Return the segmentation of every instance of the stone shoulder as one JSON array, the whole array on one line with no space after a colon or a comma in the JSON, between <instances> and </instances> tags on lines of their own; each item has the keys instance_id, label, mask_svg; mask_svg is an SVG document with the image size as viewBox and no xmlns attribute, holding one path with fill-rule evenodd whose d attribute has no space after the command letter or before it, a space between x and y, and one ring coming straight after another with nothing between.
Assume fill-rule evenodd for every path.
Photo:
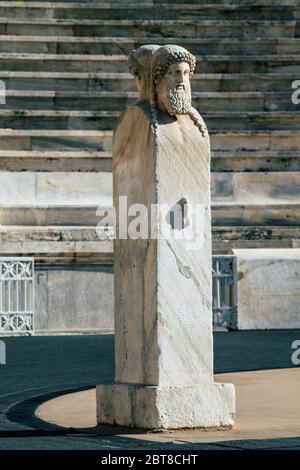
<instances>
[{"instance_id":1,"label":"stone shoulder","mask_svg":"<svg viewBox=\"0 0 300 470\"><path fill-rule=\"evenodd\" d=\"M139 140L139 136L142 129L148 129L148 132L152 133L151 124L151 116L150 111L147 106L143 104L138 104L127 107L120 115L116 126L114 130L113 139L113 154L120 152L123 152L125 147L130 144L131 140Z\"/></svg>"},{"instance_id":2,"label":"stone shoulder","mask_svg":"<svg viewBox=\"0 0 300 470\"><path fill-rule=\"evenodd\" d=\"M149 107L147 103L137 103L137 104L130 106L127 107L120 115L118 119L117 124L115 130L119 126L124 119L127 121L135 121L135 119L140 119L144 115L150 123L151 121L151 115Z\"/></svg>"}]
</instances>

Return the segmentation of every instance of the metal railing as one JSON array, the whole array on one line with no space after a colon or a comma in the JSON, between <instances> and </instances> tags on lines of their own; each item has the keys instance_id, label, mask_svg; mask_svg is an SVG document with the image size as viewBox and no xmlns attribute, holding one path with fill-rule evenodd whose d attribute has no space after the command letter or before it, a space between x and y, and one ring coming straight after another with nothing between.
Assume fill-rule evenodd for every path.
<instances>
[{"instance_id":1,"label":"metal railing","mask_svg":"<svg viewBox=\"0 0 300 470\"><path fill-rule=\"evenodd\" d=\"M34 328L34 259L26 257L0 257L0 334L3 332L33 332Z\"/></svg>"},{"instance_id":2,"label":"metal railing","mask_svg":"<svg viewBox=\"0 0 300 470\"><path fill-rule=\"evenodd\" d=\"M10 257L0 257L0 332L34 332L34 258L22 257L14 258ZM226 327L230 329L237 329L237 287L236 264L236 258L232 256L213 256L212 270L213 284L213 325L216 327Z\"/></svg>"},{"instance_id":3,"label":"metal railing","mask_svg":"<svg viewBox=\"0 0 300 470\"><path fill-rule=\"evenodd\" d=\"M212 261L213 268L212 272L213 278L213 325L216 327L225 327L231 329L237 329L237 291L236 258L233 256L223 256L213 256L213 263Z\"/></svg>"}]
</instances>

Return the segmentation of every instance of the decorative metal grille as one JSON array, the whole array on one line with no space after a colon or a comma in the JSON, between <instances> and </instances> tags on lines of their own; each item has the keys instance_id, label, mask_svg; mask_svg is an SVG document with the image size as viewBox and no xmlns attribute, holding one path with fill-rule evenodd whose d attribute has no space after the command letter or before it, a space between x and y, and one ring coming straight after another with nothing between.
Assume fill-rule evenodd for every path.
<instances>
[{"instance_id":1,"label":"decorative metal grille","mask_svg":"<svg viewBox=\"0 0 300 470\"><path fill-rule=\"evenodd\" d=\"M226 327L230 329L237 329L237 291L236 268L236 258L232 256L213 256L213 325L217 327Z\"/></svg>"},{"instance_id":2,"label":"decorative metal grille","mask_svg":"<svg viewBox=\"0 0 300 470\"><path fill-rule=\"evenodd\" d=\"M32 332L34 329L34 262L33 258L26 258L20 257L16 258L6 257L0 257L0 334L3 332Z\"/></svg>"}]
</instances>

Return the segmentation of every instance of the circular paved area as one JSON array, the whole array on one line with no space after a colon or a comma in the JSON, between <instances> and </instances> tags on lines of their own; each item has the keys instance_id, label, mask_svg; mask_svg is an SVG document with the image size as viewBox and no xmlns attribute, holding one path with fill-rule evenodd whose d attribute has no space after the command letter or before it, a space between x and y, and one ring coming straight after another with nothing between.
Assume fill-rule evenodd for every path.
<instances>
[{"instance_id":1,"label":"circular paved area","mask_svg":"<svg viewBox=\"0 0 300 470\"><path fill-rule=\"evenodd\" d=\"M190 443L202 443L249 439L274 439L300 436L300 403L299 399L300 379L300 368L219 374L215 376L215 381L234 383L236 389L237 411L235 426L232 430L208 432L198 431L177 431L158 433L145 433L142 438L157 442L167 442ZM95 389L65 395L46 402L37 409L36 413L39 418L56 424L65 427L92 429L96 426L96 408ZM136 439L141 438L142 433L131 431L130 437L123 431L124 436ZM103 431L101 426L98 431Z\"/></svg>"},{"instance_id":2,"label":"circular paved area","mask_svg":"<svg viewBox=\"0 0 300 470\"><path fill-rule=\"evenodd\" d=\"M5 341L7 352L7 365L0 365L0 449L80 449L94 450L125 449L168 450L177 449L179 444L173 444L172 437L163 443L154 442L142 435L137 439L105 430L101 433L83 429L79 431L74 429L66 429L43 422L35 417L35 409L46 401L64 394L84 389L91 389L98 383L107 383L114 380L113 335L98 335L94 336L19 337L15 338L0 338ZM283 331L252 331L223 333L219 332L214 335L215 369L216 373L282 368L291 368L295 371L300 370L291 363L291 345L294 340L300 339L300 330L287 330ZM300 449L300 432L297 437L270 439L257 438L205 443L183 443L181 449L262 449ZM283 404L278 403L279 410Z\"/></svg>"}]
</instances>

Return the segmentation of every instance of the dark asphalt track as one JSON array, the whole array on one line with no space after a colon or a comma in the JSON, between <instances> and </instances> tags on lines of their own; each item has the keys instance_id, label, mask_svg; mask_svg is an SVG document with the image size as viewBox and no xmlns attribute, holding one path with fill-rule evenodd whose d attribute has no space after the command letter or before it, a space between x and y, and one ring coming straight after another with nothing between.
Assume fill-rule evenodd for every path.
<instances>
[{"instance_id":1,"label":"dark asphalt track","mask_svg":"<svg viewBox=\"0 0 300 470\"><path fill-rule=\"evenodd\" d=\"M34 419L34 410L40 403L65 391L71 391L113 381L114 372L113 361L113 336L109 335L92 336L21 337L11 338L2 338L6 344L7 356L7 365L0 365L0 449L92 449L107 450L144 449L165 450L179 448L171 444L158 444L111 435L100 435L72 430L65 430ZM259 331L218 333L214 334L215 372L226 372L293 367L291 360L291 345L293 341L300 338L300 330L287 330L283 331ZM227 442L215 444L202 444L184 445L179 449L255 449L259 448L300 449L300 437L291 439Z\"/></svg>"}]
</instances>

